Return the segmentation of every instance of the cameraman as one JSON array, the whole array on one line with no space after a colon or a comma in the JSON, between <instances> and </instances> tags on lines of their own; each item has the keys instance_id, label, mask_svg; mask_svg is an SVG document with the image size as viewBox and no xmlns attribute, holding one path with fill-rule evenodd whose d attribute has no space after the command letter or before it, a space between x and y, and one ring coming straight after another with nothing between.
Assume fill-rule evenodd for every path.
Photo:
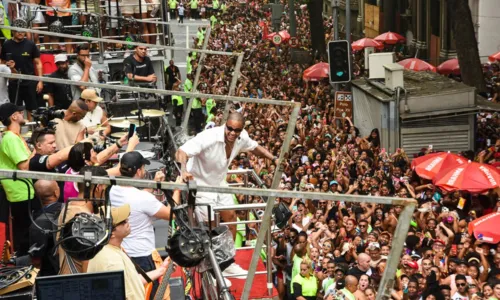
<instances>
[{"instance_id":1,"label":"cameraman","mask_svg":"<svg viewBox=\"0 0 500 300\"><path fill-rule=\"evenodd\" d=\"M55 106L60 109L68 109L71 103L72 99L71 93L71 89L70 85L65 84L53 83L47 83L45 87L49 97L48 102L49 107ZM55 63L57 66L57 70L48 76L49 78L64 79L68 79L68 73L69 65L67 55L63 54L56 54L55 57Z\"/></svg>"},{"instance_id":2,"label":"cameraman","mask_svg":"<svg viewBox=\"0 0 500 300\"><path fill-rule=\"evenodd\" d=\"M56 152L56 140L55 131L49 128L36 128L32 135L31 141L35 149L35 155L30 159L29 168L30 171L47 172L59 172L58 166L69 158L68 156L72 146L67 147L61 150Z\"/></svg>"},{"instance_id":3,"label":"cameraman","mask_svg":"<svg viewBox=\"0 0 500 300\"><path fill-rule=\"evenodd\" d=\"M84 117L88 111L88 107L83 100L74 100L69 107L65 112L63 119L54 119L56 131L56 141L57 149L63 149L69 146L71 146L83 140L86 133L86 127L80 122Z\"/></svg>"}]
</instances>

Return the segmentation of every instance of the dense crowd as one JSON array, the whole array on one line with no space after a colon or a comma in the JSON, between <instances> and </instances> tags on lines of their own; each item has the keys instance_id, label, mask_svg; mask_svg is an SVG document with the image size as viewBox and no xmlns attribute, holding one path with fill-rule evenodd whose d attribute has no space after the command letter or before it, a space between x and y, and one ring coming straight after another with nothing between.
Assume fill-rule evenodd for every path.
<instances>
[{"instance_id":1,"label":"dense crowd","mask_svg":"<svg viewBox=\"0 0 500 300\"><path fill-rule=\"evenodd\" d=\"M301 110L279 188L285 190L314 191L328 193L412 198L418 200L419 208L414 214L397 273L397 280L392 293L393 299L500 299L500 287L497 276L500 272L500 254L497 247L476 239L467 232L468 222L498 209L500 202L498 191L479 195L465 192L447 192L420 177L409 168L411 159L437 150L422 148L421 153L406 153L403 148L389 154L380 144L379 130L375 128L367 135L362 135L350 119L335 119L332 104L332 90L327 82L308 82L303 80L302 73L309 65L291 64L290 48L287 44L276 47L268 40L262 40L262 22L271 23L270 15L259 3L253 2L248 6L241 6L237 3L229 4L226 14L217 15L217 22L212 23L212 35L208 44L208 49L241 52L245 54L235 94L243 97L286 100L300 102ZM272 228L274 252L270 259L277 268L273 278L282 299L315 299L320 295L327 299L337 299L341 293L347 299L374 299L390 252L393 236L402 207L379 205L367 202L359 204L282 198L293 213L288 226L281 230L276 227ZM278 106L270 107L247 103L235 105L246 117L246 129L251 138L277 155L282 147L290 109ZM499 122L498 114L485 112L477 115L477 131L476 150L460 153L466 158L498 166L500 155ZM202 67L198 91L217 94L228 92L235 62L233 58L210 55L200 64L196 59L191 60L193 76L197 67ZM276 165L251 154L242 153L231 165L230 169L253 168L267 186L271 184ZM297 6L299 42L304 49L309 49L307 11ZM238 233L247 245L256 239L254 223L240 228ZM239 220L251 220L261 215L239 211ZM214 122L220 126L223 107L216 107ZM243 176L233 174L226 179L230 182L244 182ZM263 202L259 197L248 197L251 203ZM238 202L246 202L246 197L238 196ZM330 26L331 21L325 18L325 26ZM286 22L282 22L282 29L287 29ZM201 45L197 36L194 45Z\"/></svg>"},{"instance_id":2,"label":"dense crowd","mask_svg":"<svg viewBox=\"0 0 500 300\"><path fill-rule=\"evenodd\" d=\"M396 283L391 295L395 299L500 299L500 247L477 239L468 233L468 225L472 220L500 209L500 191L490 191L484 195L464 192L447 192L416 175L410 167L411 159L440 149L422 148L421 153L408 153L402 148L391 154L381 146L378 128L363 135L350 118L334 118L333 91L327 81L311 82L303 80L302 73L309 65L291 63L291 48L285 43L277 47L263 37L263 22L271 25L271 13L257 0L246 3L220 1L209 9L201 2L199 11L192 2L168 1L170 12L177 17L180 12L188 16L209 18L212 28L207 49L244 53L240 76L233 93L237 96L300 102L301 107L288 157L282 162L283 174L278 188L285 190L315 191L324 193L413 198L420 204L413 216L398 269ZM374 299L388 258L402 206L387 206L366 202L355 204L351 202L280 198L294 214L283 229L272 227L273 247L272 257L262 257L275 266L273 280L282 299L355 299ZM32 170L33 165L41 171L51 171L67 160L66 174L78 174L85 165L100 164L119 151L128 141L122 139L98 155L88 143L72 145L84 139L82 128L72 126L92 112L102 99L94 93L83 92L67 104L67 112L61 122L73 136L77 133L82 136L79 140L47 142L44 136L58 136L53 132L39 132L33 139L36 151L32 152L18 137L23 118L16 106L1 119L10 123L9 131L18 133L3 135L7 140L16 141L16 148L8 148L4 139L1 151L21 153L17 160L23 164L0 165L3 168ZM200 53L192 52L187 59L188 77L181 81L177 79L178 71L167 77L167 87L189 91L195 89L206 94L228 94L236 62L236 57L209 55L200 63ZM234 109L244 114L246 133L275 156L280 155L290 114L290 107L236 103ZM475 150L460 153L466 158L499 167L500 163L499 117L497 113L484 112L477 115ZM193 102L194 131L200 132L202 128L222 125L223 104L203 97ZM273 161L242 152L230 163L229 169L252 168L269 188L277 166ZM307 8L296 3L298 47L307 51L311 50ZM133 168L94 170L99 175L127 175L136 179L145 178L143 159L129 155ZM248 224L237 228L237 246L253 245L259 225ZM491 101L497 102L496 81L498 66L494 64L484 71L492 83ZM67 184L60 197L83 196L83 191L73 184ZM144 207L145 219L156 217L168 219L167 212ZM236 211L239 220L259 219L261 212ZM76 51L88 76L88 47ZM259 203L264 200L256 197L236 195L237 203ZM205 29L200 28L193 42L196 47L202 47ZM229 183L244 182L243 175L233 174L226 177ZM332 19L324 18L326 39L330 38ZM27 210L19 197L16 211L21 214ZM199 82L193 87L197 67L202 69ZM129 153L137 146L139 139L133 138L129 145ZM288 20L284 15L280 29L287 29ZM183 112L173 110L179 124ZM182 97L172 98L178 106L182 105ZM119 199L126 193L116 193L114 200ZM55 203L60 194L50 196ZM138 238L138 233L132 232L131 238ZM66 59L59 61L67 67ZM56 144L60 151L54 155ZM125 246L135 248L129 241ZM148 195L151 204L156 200Z\"/></svg>"}]
</instances>

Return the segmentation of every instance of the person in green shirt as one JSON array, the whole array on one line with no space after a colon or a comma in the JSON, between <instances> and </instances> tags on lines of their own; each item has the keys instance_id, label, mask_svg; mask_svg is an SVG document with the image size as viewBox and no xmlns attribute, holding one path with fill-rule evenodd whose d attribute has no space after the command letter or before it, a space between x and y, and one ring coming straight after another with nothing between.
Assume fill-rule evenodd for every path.
<instances>
[{"instance_id":1,"label":"person in green shirt","mask_svg":"<svg viewBox=\"0 0 500 300\"><path fill-rule=\"evenodd\" d=\"M197 19L199 18L198 13L198 0L192 0L189 2L191 14L191 19Z\"/></svg>"},{"instance_id":2,"label":"person in green shirt","mask_svg":"<svg viewBox=\"0 0 500 300\"><path fill-rule=\"evenodd\" d=\"M217 17L216 19L215 15L213 15L210 17L211 27L213 31L215 25L217 21Z\"/></svg>"},{"instance_id":3,"label":"person in green shirt","mask_svg":"<svg viewBox=\"0 0 500 300\"><path fill-rule=\"evenodd\" d=\"M184 84L184 92L191 92L193 87L193 78L192 74L187 74Z\"/></svg>"},{"instance_id":4,"label":"person in green shirt","mask_svg":"<svg viewBox=\"0 0 500 300\"><path fill-rule=\"evenodd\" d=\"M180 3L176 0L168 0L169 11L170 15L170 19L175 18L177 18L177 5Z\"/></svg>"},{"instance_id":5,"label":"person in green shirt","mask_svg":"<svg viewBox=\"0 0 500 300\"><path fill-rule=\"evenodd\" d=\"M202 46L203 44L203 43L205 36L205 30L204 32L203 27L199 27L197 32L196 35L197 33L198 42L197 46Z\"/></svg>"},{"instance_id":6,"label":"person in green shirt","mask_svg":"<svg viewBox=\"0 0 500 300\"><path fill-rule=\"evenodd\" d=\"M193 122L196 134L197 133L201 132L202 129L204 124L204 117L202 109L202 102L199 98L195 98L192 103L192 106Z\"/></svg>"},{"instance_id":7,"label":"person in green shirt","mask_svg":"<svg viewBox=\"0 0 500 300\"><path fill-rule=\"evenodd\" d=\"M24 107L16 105L12 103L6 103L0 106L0 120L7 128L3 135L0 145L0 169L9 170L29 170L29 159L34 155L28 147L24 139L20 136L21 128L26 122L24 118ZM1 183L10 204L10 209L12 220L12 226L14 238L13 242L15 251L22 255L27 253L29 245L28 235L29 227L31 224L30 219L27 215L30 204L32 210L38 210L40 207L40 201L31 201L34 197L34 190L31 179L15 180L2 179Z\"/></svg>"},{"instance_id":8,"label":"person in green shirt","mask_svg":"<svg viewBox=\"0 0 500 300\"><path fill-rule=\"evenodd\" d=\"M176 126L181 126L184 104L182 96L176 95L172 95L172 98L173 112L176 122ZM182 90L180 84L178 87L179 92L180 91Z\"/></svg>"},{"instance_id":9,"label":"person in green shirt","mask_svg":"<svg viewBox=\"0 0 500 300\"><path fill-rule=\"evenodd\" d=\"M293 292L294 298L299 299L312 300L316 300L318 289L318 280L315 276L312 269L312 262L308 258L304 258L300 264L300 273L296 275L292 280Z\"/></svg>"}]
</instances>

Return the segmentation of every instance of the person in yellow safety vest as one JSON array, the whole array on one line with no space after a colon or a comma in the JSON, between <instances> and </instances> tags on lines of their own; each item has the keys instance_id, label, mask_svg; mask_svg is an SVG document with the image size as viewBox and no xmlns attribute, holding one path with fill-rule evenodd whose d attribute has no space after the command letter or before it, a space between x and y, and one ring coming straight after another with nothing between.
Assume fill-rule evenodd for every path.
<instances>
[{"instance_id":1,"label":"person in yellow safety vest","mask_svg":"<svg viewBox=\"0 0 500 300\"><path fill-rule=\"evenodd\" d=\"M177 18L177 5L180 3L176 0L168 0L169 10L170 15L170 19Z\"/></svg>"},{"instance_id":2,"label":"person in yellow safety vest","mask_svg":"<svg viewBox=\"0 0 500 300\"><path fill-rule=\"evenodd\" d=\"M220 6L222 12L224 15L227 11L227 6L224 1L223 1Z\"/></svg>"},{"instance_id":3,"label":"person in yellow safety vest","mask_svg":"<svg viewBox=\"0 0 500 300\"><path fill-rule=\"evenodd\" d=\"M197 19L199 18L198 13L198 0L191 0L189 3L191 11L191 18L193 19Z\"/></svg>"},{"instance_id":4,"label":"person in yellow safety vest","mask_svg":"<svg viewBox=\"0 0 500 300\"><path fill-rule=\"evenodd\" d=\"M176 95L172 95L172 98L173 112L176 122L176 126L181 126L182 120L183 108L183 104L184 104L182 96ZM180 84L178 89L181 90Z\"/></svg>"},{"instance_id":5,"label":"person in yellow safety vest","mask_svg":"<svg viewBox=\"0 0 500 300\"><path fill-rule=\"evenodd\" d=\"M217 0L213 0L212 5L212 9L214 10L214 14L218 12L217 11L219 10L219 1Z\"/></svg>"},{"instance_id":6,"label":"person in yellow safety vest","mask_svg":"<svg viewBox=\"0 0 500 300\"><path fill-rule=\"evenodd\" d=\"M300 270L299 274L295 275L292 280L294 298L298 299L301 297L306 300L316 300L318 289L318 280L313 273L312 264L311 260L305 257L300 264Z\"/></svg>"},{"instance_id":7,"label":"person in yellow safety vest","mask_svg":"<svg viewBox=\"0 0 500 300\"><path fill-rule=\"evenodd\" d=\"M198 42L197 46L202 46L203 44L203 43L205 36L205 30L204 32L203 27L199 27L197 32L196 35L197 33Z\"/></svg>"},{"instance_id":8,"label":"person in yellow safety vest","mask_svg":"<svg viewBox=\"0 0 500 300\"><path fill-rule=\"evenodd\" d=\"M296 275L300 273L300 265L303 259L310 259L307 253L307 248L302 245L304 244L299 243L298 244L294 246L294 252L295 254L292 259L292 272L291 276L292 280ZM294 287L292 283L290 286L290 290L293 295L294 293ZM297 242L301 242L301 238L297 238Z\"/></svg>"},{"instance_id":9,"label":"person in yellow safety vest","mask_svg":"<svg viewBox=\"0 0 500 300\"><path fill-rule=\"evenodd\" d=\"M210 17L211 27L213 31L215 25L217 21L217 17L216 19L215 15L213 15Z\"/></svg>"},{"instance_id":10,"label":"person in yellow safety vest","mask_svg":"<svg viewBox=\"0 0 500 300\"><path fill-rule=\"evenodd\" d=\"M192 108L193 120L195 131L197 133L201 132L204 122L204 116L202 110L202 103L200 99L198 98L194 98L191 108Z\"/></svg>"},{"instance_id":11,"label":"person in yellow safety vest","mask_svg":"<svg viewBox=\"0 0 500 300\"><path fill-rule=\"evenodd\" d=\"M187 76L184 83L184 92L191 92L193 87L192 76L191 74L187 74Z\"/></svg>"},{"instance_id":12,"label":"person in yellow safety vest","mask_svg":"<svg viewBox=\"0 0 500 300\"><path fill-rule=\"evenodd\" d=\"M0 24L6 26L10 26L9 20L8 18L8 14L3 5L1 1L0 4ZM8 40L12 38L11 31L7 29L1 29L1 31L6 40Z\"/></svg>"}]
</instances>

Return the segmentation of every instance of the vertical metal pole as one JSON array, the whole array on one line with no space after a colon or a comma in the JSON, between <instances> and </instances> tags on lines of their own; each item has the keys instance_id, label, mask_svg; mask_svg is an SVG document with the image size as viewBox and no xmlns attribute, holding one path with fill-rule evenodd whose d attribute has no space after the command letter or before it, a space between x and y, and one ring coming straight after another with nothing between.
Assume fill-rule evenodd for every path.
<instances>
[{"instance_id":1,"label":"vertical metal pole","mask_svg":"<svg viewBox=\"0 0 500 300\"><path fill-rule=\"evenodd\" d=\"M391 299L391 292L394 286L394 280L405 240L407 236L414 210L416 206L416 202L415 201L406 205L400 215L398 221L391 247L391 252L389 256L385 270L379 286L377 299Z\"/></svg>"},{"instance_id":2,"label":"vertical metal pole","mask_svg":"<svg viewBox=\"0 0 500 300\"><path fill-rule=\"evenodd\" d=\"M186 49L190 48L189 47L189 27L188 25L184 25L186 26Z\"/></svg>"},{"instance_id":3,"label":"vertical metal pole","mask_svg":"<svg viewBox=\"0 0 500 300\"><path fill-rule=\"evenodd\" d=\"M244 186L247 187L248 187L248 173L247 171L244 175ZM245 204L248 204L248 200L249 196L247 195L245 195Z\"/></svg>"},{"instance_id":4,"label":"vertical metal pole","mask_svg":"<svg viewBox=\"0 0 500 300\"><path fill-rule=\"evenodd\" d=\"M270 230L272 212L275 202L275 198L273 197L268 198L260 229L250 265L248 271L247 279L245 282L244 288L241 299L245 300L249 299L249 295L253 282L257 264L267 231ZM279 161L281 163L285 155L289 150L290 143L295 130L295 127L300 108L300 103L295 103L288 123L286 134L280 154ZM276 189L279 184L283 170L282 165L276 167L271 188Z\"/></svg>"},{"instance_id":5,"label":"vertical metal pole","mask_svg":"<svg viewBox=\"0 0 500 300\"><path fill-rule=\"evenodd\" d=\"M332 10L334 24L333 28L334 32L334 35L332 40L338 40L339 38L339 23L338 19L339 15L338 10L339 6L338 5L338 0L331 0ZM333 86L334 91L338 91L339 90L339 86L336 82Z\"/></svg>"},{"instance_id":6,"label":"vertical metal pole","mask_svg":"<svg viewBox=\"0 0 500 300\"><path fill-rule=\"evenodd\" d=\"M243 54L240 54L238 57L233 74L233 75L229 91L229 96L230 96L234 95L237 81L239 77L240 73L241 66L243 58ZM223 118L223 123L225 123L228 117L229 113L230 106L232 102L231 101L227 101L224 109Z\"/></svg>"},{"instance_id":7,"label":"vertical metal pole","mask_svg":"<svg viewBox=\"0 0 500 300\"><path fill-rule=\"evenodd\" d=\"M291 37L296 37L296 18L295 11L294 0L288 0L290 24L289 23L290 29L289 27L290 31L289 32Z\"/></svg>"},{"instance_id":8,"label":"vertical metal pole","mask_svg":"<svg viewBox=\"0 0 500 300\"><path fill-rule=\"evenodd\" d=\"M192 106L193 102L195 99L195 97L191 97L189 100L184 117L182 125L182 129L186 134L188 130L189 119ZM205 58L206 53L202 53L200 57L199 63L196 72L193 84L193 93L197 92L197 88L204 58ZM206 50L211 32L211 27L207 25L206 29L204 41L202 46L202 50ZM187 32L188 32L189 25L188 27L186 24Z\"/></svg>"},{"instance_id":9,"label":"vertical metal pole","mask_svg":"<svg viewBox=\"0 0 500 300\"><path fill-rule=\"evenodd\" d=\"M214 213L215 221L215 227L218 227L220 223L220 213L219 211L215 211Z\"/></svg>"},{"instance_id":10,"label":"vertical metal pole","mask_svg":"<svg viewBox=\"0 0 500 300\"><path fill-rule=\"evenodd\" d=\"M346 12L346 28L345 26L346 34L346 39L350 45L351 41L351 11L350 0L345 0Z\"/></svg>"},{"instance_id":11,"label":"vertical metal pole","mask_svg":"<svg viewBox=\"0 0 500 300\"><path fill-rule=\"evenodd\" d=\"M272 236L271 230L272 224L271 222L271 226L268 231L267 229L266 242L266 247L267 245L266 252L266 258L267 256L266 264L267 278L267 282L268 296L272 296L273 287L272 272L272 252L271 254L272 248Z\"/></svg>"}]
</instances>

